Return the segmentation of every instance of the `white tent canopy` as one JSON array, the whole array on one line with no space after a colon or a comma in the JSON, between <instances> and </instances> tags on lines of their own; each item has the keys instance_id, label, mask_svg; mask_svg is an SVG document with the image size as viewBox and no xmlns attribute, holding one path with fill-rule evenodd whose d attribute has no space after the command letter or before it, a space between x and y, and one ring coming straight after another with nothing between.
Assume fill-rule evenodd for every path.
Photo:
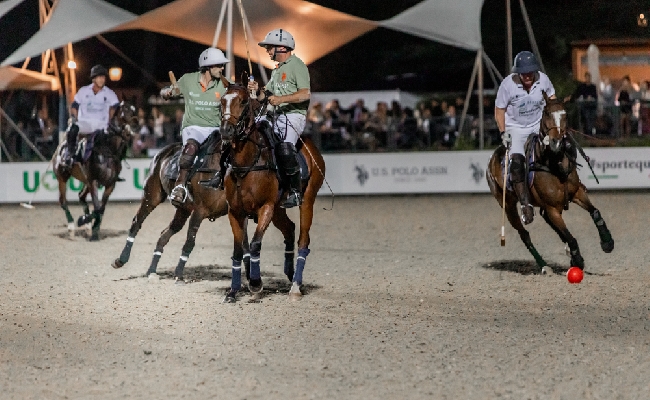
<instances>
[{"instance_id":1,"label":"white tent canopy","mask_svg":"<svg viewBox=\"0 0 650 400\"><path fill-rule=\"evenodd\" d=\"M380 22L380 26L400 31L441 43L470 50L479 50L482 46L480 23L481 11L484 0L426 0L390 19Z\"/></svg>"},{"instance_id":2,"label":"white tent canopy","mask_svg":"<svg viewBox=\"0 0 650 400\"><path fill-rule=\"evenodd\" d=\"M329 9L303 0L241 0L253 35L248 37L251 60L255 62L261 62L269 68L274 67L273 63L264 52L258 51L257 43L263 39L268 31L278 28L283 28L290 32L296 39L295 53L307 64L311 63L357 37L375 28L377 23ZM212 0L178 0L142 15L136 20L118 27L117 30L140 29L161 33L208 45L212 44L216 26L220 12L219 2ZM234 48L233 53L245 59L247 55L242 23L236 15L237 23L233 23ZM217 47L226 49L226 36L221 34Z\"/></svg>"},{"instance_id":3,"label":"white tent canopy","mask_svg":"<svg viewBox=\"0 0 650 400\"><path fill-rule=\"evenodd\" d=\"M27 90L50 91L55 91L59 89L60 85L58 79L54 76L33 71L25 69L16 68L9 66L4 67L0 67L0 91L7 90L17 90L22 89Z\"/></svg>"},{"instance_id":4,"label":"white tent canopy","mask_svg":"<svg viewBox=\"0 0 650 400\"><path fill-rule=\"evenodd\" d=\"M308 64L369 31L381 26L470 50L481 49L480 18L483 0L426 0L388 20L376 22L356 17L301 0L241 0L254 36L248 38L251 58L271 66L267 57L257 57L257 44L269 30L282 27L293 34L297 43L296 53ZM178 0L139 16L130 13L100 0L59 0L51 18L32 38L4 61L2 65L13 64L52 48L58 48L70 42L76 42L109 30L143 29L174 36L208 45L212 43L220 12L219 3L212 0ZM234 53L241 57L247 57L242 24L237 22L233 27ZM225 38L222 34L217 47L225 48Z\"/></svg>"},{"instance_id":5,"label":"white tent canopy","mask_svg":"<svg viewBox=\"0 0 650 400\"><path fill-rule=\"evenodd\" d=\"M59 0L48 22L31 38L22 46L2 62L3 66L10 65L39 54L49 49L59 48L70 42L76 42L106 31L131 20L138 16L101 0Z\"/></svg>"},{"instance_id":6,"label":"white tent canopy","mask_svg":"<svg viewBox=\"0 0 650 400\"><path fill-rule=\"evenodd\" d=\"M11 10L17 5L23 1L24 0L5 0L1 2L0 3L0 18Z\"/></svg>"}]
</instances>

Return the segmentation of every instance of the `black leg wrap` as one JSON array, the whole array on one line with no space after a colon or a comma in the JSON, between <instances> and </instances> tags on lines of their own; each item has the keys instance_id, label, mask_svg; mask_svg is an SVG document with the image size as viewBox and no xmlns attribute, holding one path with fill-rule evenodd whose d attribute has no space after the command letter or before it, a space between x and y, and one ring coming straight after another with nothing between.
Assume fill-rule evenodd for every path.
<instances>
[{"instance_id":1,"label":"black leg wrap","mask_svg":"<svg viewBox=\"0 0 650 400\"><path fill-rule=\"evenodd\" d=\"M301 196L301 190L300 167L297 159L295 146L291 143L287 142L282 142L276 146L276 158L278 162L278 166L286 184L289 184L289 194L286 201L281 206L287 208L300 205L302 201Z\"/></svg>"},{"instance_id":2,"label":"black leg wrap","mask_svg":"<svg viewBox=\"0 0 650 400\"><path fill-rule=\"evenodd\" d=\"M155 252L152 259L150 266L146 274L148 276L153 273L156 273L158 263L162 255L161 252Z\"/></svg>"}]
</instances>

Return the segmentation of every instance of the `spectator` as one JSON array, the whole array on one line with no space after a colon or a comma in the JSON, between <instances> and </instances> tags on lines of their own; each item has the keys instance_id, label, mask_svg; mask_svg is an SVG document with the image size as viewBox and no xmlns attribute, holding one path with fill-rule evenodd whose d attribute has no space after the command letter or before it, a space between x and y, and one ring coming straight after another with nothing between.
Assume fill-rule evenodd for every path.
<instances>
[{"instance_id":1,"label":"spectator","mask_svg":"<svg viewBox=\"0 0 650 400\"><path fill-rule=\"evenodd\" d=\"M397 139L397 147L401 149L408 149L417 147L419 139L418 136L418 132L417 121L411 108L405 107L402 114L402 118L398 128L399 135Z\"/></svg>"},{"instance_id":2,"label":"spectator","mask_svg":"<svg viewBox=\"0 0 650 400\"><path fill-rule=\"evenodd\" d=\"M368 134L372 141L374 146L378 146L385 147L387 144L388 133L390 124L388 113L388 107L387 103L379 101L377 104L376 110L371 114L363 128L363 131Z\"/></svg>"},{"instance_id":3,"label":"spectator","mask_svg":"<svg viewBox=\"0 0 650 400\"><path fill-rule=\"evenodd\" d=\"M164 113L160 111L158 107L154 106L151 111L151 115L153 122L153 135L155 142L155 148L162 148L165 144L165 136L163 128L165 117Z\"/></svg>"},{"instance_id":4,"label":"spectator","mask_svg":"<svg viewBox=\"0 0 650 400\"><path fill-rule=\"evenodd\" d=\"M623 78L622 84L616 96L616 105L618 105L620 113L619 130L621 137L629 137L631 133L632 100L631 94L633 90L631 84L630 77L626 75Z\"/></svg>"},{"instance_id":5,"label":"spectator","mask_svg":"<svg viewBox=\"0 0 650 400\"><path fill-rule=\"evenodd\" d=\"M588 135L594 135L596 132L595 124L597 113L598 90L595 84L591 80L591 74L586 71L584 81L579 84L572 96L572 100L577 102L580 114L581 123L584 133Z\"/></svg>"}]
</instances>

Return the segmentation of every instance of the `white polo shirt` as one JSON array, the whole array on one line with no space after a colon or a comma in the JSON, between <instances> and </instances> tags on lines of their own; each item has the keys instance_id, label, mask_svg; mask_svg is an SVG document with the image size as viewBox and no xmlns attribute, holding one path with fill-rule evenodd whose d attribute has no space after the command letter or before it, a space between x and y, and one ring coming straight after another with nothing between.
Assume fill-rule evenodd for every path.
<instances>
[{"instance_id":1,"label":"white polo shirt","mask_svg":"<svg viewBox=\"0 0 650 400\"><path fill-rule=\"evenodd\" d=\"M80 132L84 133L88 133L107 128L109 123L109 108L118 105L119 101L117 96L114 91L105 86L95 94L92 89L93 84L81 87L73 99L79 105L78 112L78 124Z\"/></svg>"},{"instance_id":2,"label":"white polo shirt","mask_svg":"<svg viewBox=\"0 0 650 400\"><path fill-rule=\"evenodd\" d=\"M538 72L540 78L532 84L529 92L525 91L521 83L517 83L518 79L518 74L514 73L505 78L498 89L495 106L499 108L506 109L505 120L506 128L511 127L523 128L538 127L542 116L543 109L545 104L542 93L544 90L549 97L555 95L555 90L548 76L542 72Z\"/></svg>"}]
</instances>

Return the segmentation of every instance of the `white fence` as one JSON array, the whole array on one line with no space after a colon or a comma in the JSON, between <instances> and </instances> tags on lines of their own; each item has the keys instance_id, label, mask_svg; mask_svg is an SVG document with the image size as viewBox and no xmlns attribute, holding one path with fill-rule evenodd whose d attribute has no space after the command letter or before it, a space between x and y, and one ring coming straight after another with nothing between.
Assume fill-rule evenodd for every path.
<instances>
[{"instance_id":1,"label":"white fence","mask_svg":"<svg viewBox=\"0 0 650 400\"><path fill-rule=\"evenodd\" d=\"M428 193L477 193L490 192L485 177L485 170L491 151L443 152L384 153L380 154L338 154L324 155L327 167L326 178L335 195L354 195ZM591 163L601 184L597 184L585 161L579 158L579 162L584 166L578 171L582 180L589 190L607 189L650 188L650 148L589 148L585 150L591 158ZM58 187L57 182L47 163L4 163L0 164L0 203L37 202L58 202ZM125 161L122 175L127 181L118 183L111 200L140 200L151 159L130 159ZM67 198L75 201L82 184L72 178L68 184ZM319 194L326 195L330 193L327 185L323 185Z\"/></svg>"}]
</instances>

